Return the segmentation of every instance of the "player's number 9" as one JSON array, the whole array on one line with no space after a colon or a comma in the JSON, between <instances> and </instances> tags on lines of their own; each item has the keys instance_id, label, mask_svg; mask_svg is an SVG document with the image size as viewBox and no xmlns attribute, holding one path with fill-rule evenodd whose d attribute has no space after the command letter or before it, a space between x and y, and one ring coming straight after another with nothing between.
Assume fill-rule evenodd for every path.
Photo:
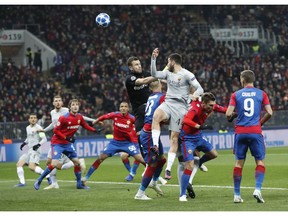
<instances>
[{"instance_id":1,"label":"player's number 9","mask_svg":"<svg viewBox=\"0 0 288 216\"><path fill-rule=\"evenodd\" d=\"M251 98L246 98L244 101L244 107L245 113L244 111L245 116L250 117L254 115L254 100Z\"/></svg>"}]
</instances>

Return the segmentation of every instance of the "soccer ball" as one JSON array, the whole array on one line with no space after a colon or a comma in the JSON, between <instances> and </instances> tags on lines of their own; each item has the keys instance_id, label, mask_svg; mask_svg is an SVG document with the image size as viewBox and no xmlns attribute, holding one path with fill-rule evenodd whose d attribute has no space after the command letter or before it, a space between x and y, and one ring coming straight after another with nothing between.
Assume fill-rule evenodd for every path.
<instances>
[{"instance_id":1,"label":"soccer ball","mask_svg":"<svg viewBox=\"0 0 288 216\"><path fill-rule=\"evenodd\" d=\"M98 14L95 20L97 25L103 27L108 27L110 23L110 16L106 13L101 13L99 14Z\"/></svg>"}]
</instances>

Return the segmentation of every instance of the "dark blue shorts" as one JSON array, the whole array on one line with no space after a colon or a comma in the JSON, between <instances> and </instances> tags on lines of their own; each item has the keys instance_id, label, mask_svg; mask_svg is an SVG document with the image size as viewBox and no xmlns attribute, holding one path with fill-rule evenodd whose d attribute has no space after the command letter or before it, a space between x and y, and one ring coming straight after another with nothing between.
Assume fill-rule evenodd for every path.
<instances>
[{"instance_id":1,"label":"dark blue shorts","mask_svg":"<svg viewBox=\"0 0 288 216\"><path fill-rule=\"evenodd\" d=\"M265 154L266 150L263 137L262 134L235 134L234 143L234 153L237 160L243 160L246 158L246 154L249 147L252 157L253 155L256 160L262 160L265 158Z\"/></svg>"}]
</instances>

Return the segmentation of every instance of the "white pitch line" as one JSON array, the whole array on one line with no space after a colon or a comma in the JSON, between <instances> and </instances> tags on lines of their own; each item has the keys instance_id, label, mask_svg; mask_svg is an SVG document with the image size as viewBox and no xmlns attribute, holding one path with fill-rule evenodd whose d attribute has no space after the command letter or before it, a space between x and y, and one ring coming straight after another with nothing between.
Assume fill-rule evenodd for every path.
<instances>
[{"instance_id":1,"label":"white pitch line","mask_svg":"<svg viewBox=\"0 0 288 216\"><path fill-rule=\"evenodd\" d=\"M124 185L140 185L140 183L124 182L109 182L93 181L89 181L86 183L91 184L105 184ZM231 186L207 185L193 185L194 188L207 188L226 189L232 189L235 187ZM288 188L282 188L266 187L262 187L263 190L277 190L288 191ZM161 186L167 187L165 186L172 187L179 187L179 185L177 184L165 184L167 185L158 184ZM75 183L75 180L56 180L59 182ZM241 186L241 189L254 189L254 187ZM0 180L0 184L2 182L16 182L13 180L8 180L6 181ZM34 179L28 179L25 181L33 182L36 180Z\"/></svg>"}]
</instances>

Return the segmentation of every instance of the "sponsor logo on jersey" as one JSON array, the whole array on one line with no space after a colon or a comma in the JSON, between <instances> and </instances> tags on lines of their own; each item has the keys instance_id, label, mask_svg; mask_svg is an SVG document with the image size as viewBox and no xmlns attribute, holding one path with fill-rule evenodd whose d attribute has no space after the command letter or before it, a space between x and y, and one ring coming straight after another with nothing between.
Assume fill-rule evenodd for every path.
<instances>
[{"instance_id":1,"label":"sponsor logo on jersey","mask_svg":"<svg viewBox=\"0 0 288 216\"><path fill-rule=\"evenodd\" d=\"M134 86L134 90L140 90L146 87L147 86L149 85L146 84L144 84L140 86Z\"/></svg>"},{"instance_id":2,"label":"sponsor logo on jersey","mask_svg":"<svg viewBox=\"0 0 288 216\"><path fill-rule=\"evenodd\" d=\"M79 127L79 125L76 125L72 126L68 126L67 129L78 129Z\"/></svg>"},{"instance_id":3,"label":"sponsor logo on jersey","mask_svg":"<svg viewBox=\"0 0 288 216\"><path fill-rule=\"evenodd\" d=\"M115 122L115 125L122 128L129 128L129 125L124 124Z\"/></svg>"}]
</instances>

